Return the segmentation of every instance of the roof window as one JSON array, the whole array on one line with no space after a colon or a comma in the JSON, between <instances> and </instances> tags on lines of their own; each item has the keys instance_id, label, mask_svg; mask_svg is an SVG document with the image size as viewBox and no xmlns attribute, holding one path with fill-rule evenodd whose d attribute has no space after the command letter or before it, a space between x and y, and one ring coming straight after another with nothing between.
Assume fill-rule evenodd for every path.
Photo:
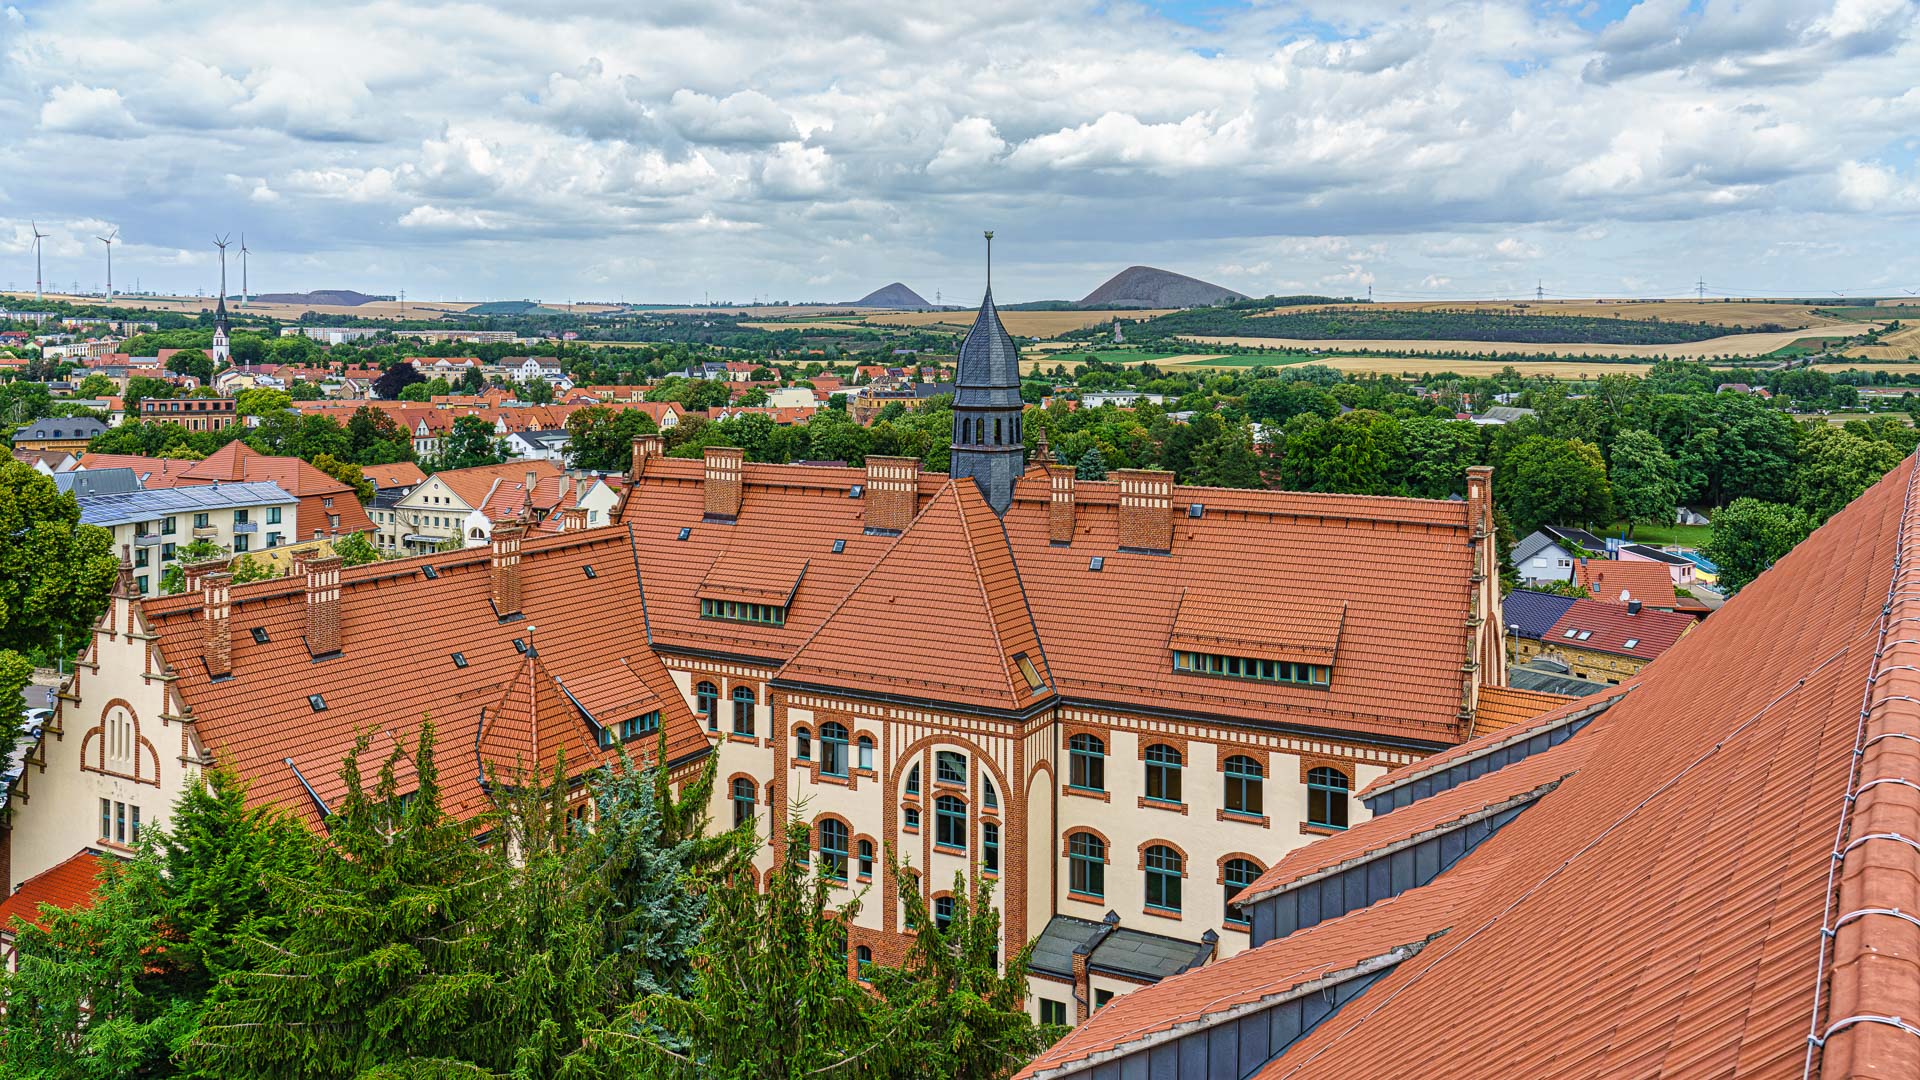
<instances>
[{"instance_id":1,"label":"roof window","mask_svg":"<svg viewBox=\"0 0 1920 1080\"><path fill-rule=\"evenodd\" d=\"M593 565L586 565L584 568L585 577L589 579L597 579L597 573Z\"/></svg>"},{"instance_id":2,"label":"roof window","mask_svg":"<svg viewBox=\"0 0 1920 1080\"><path fill-rule=\"evenodd\" d=\"M679 529L677 539L684 542L690 538L691 531L690 527L683 527Z\"/></svg>"},{"instance_id":3,"label":"roof window","mask_svg":"<svg viewBox=\"0 0 1920 1080\"><path fill-rule=\"evenodd\" d=\"M525 654L527 651L527 645L523 639L517 637L511 640L518 653Z\"/></svg>"},{"instance_id":4,"label":"roof window","mask_svg":"<svg viewBox=\"0 0 1920 1080\"><path fill-rule=\"evenodd\" d=\"M451 654L451 658L456 668L464 669L469 665L462 652L455 652Z\"/></svg>"},{"instance_id":5,"label":"roof window","mask_svg":"<svg viewBox=\"0 0 1920 1080\"><path fill-rule=\"evenodd\" d=\"M1625 640L1624 647L1629 650L1635 648L1639 645L1639 639L1635 638L1630 638Z\"/></svg>"},{"instance_id":6,"label":"roof window","mask_svg":"<svg viewBox=\"0 0 1920 1080\"><path fill-rule=\"evenodd\" d=\"M864 484L854 484L849 488L848 497L857 499L863 497L864 491Z\"/></svg>"},{"instance_id":7,"label":"roof window","mask_svg":"<svg viewBox=\"0 0 1920 1080\"><path fill-rule=\"evenodd\" d=\"M308 696L307 700L313 712L317 712L326 711L328 707L322 694L317 693Z\"/></svg>"},{"instance_id":8,"label":"roof window","mask_svg":"<svg viewBox=\"0 0 1920 1080\"><path fill-rule=\"evenodd\" d=\"M1578 633L1578 631L1574 629L1570 629L1564 632L1563 637L1567 639L1573 639Z\"/></svg>"},{"instance_id":9,"label":"roof window","mask_svg":"<svg viewBox=\"0 0 1920 1080\"><path fill-rule=\"evenodd\" d=\"M1187 516L1192 519L1199 519L1203 517L1204 513L1204 504L1200 503L1191 503L1188 508Z\"/></svg>"},{"instance_id":10,"label":"roof window","mask_svg":"<svg viewBox=\"0 0 1920 1080\"><path fill-rule=\"evenodd\" d=\"M1584 630L1578 632L1577 639L1583 641L1588 640L1592 635L1592 631Z\"/></svg>"},{"instance_id":11,"label":"roof window","mask_svg":"<svg viewBox=\"0 0 1920 1080\"><path fill-rule=\"evenodd\" d=\"M253 627L250 631L252 638L256 644L267 644L271 641L268 633L264 627Z\"/></svg>"},{"instance_id":12,"label":"roof window","mask_svg":"<svg viewBox=\"0 0 1920 1080\"><path fill-rule=\"evenodd\" d=\"M423 573L426 578L430 580L437 580L438 576L438 570L431 564L423 566Z\"/></svg>"},{"instance_id":13,"label":"roof window","mask_svg":"<svg viewBox=\"0 0 1920 1080\"><path fill-rule=\"evenodd\" d=\"M1036 667L1025 652L1013 654L1013 662L1030 689L1036 691L1042 688L1044 684L1038 672Z\"/></svg>"},{"instance_id":14,"label":"roof window","mask_svg":"<svg viewBox=\"0 0 1920 1080\"><path fill-rule=\"evenodd\" d=\"M844 553L846 541L843 539L835 539L832 545L832 553L839 554Z\"/></svg>"},{"instance_id":15,"label":"roof window","mask_svg":"<svg viewBox=\"0 0 1920 1080\"><path fill-rule=\"evenodd\" d=\"M1103 570L1104 562L1104 558L1099 556L1095 556L1090 558L1088 569L1093 572L1098 572Z\"/></svg>"}]
</instances>

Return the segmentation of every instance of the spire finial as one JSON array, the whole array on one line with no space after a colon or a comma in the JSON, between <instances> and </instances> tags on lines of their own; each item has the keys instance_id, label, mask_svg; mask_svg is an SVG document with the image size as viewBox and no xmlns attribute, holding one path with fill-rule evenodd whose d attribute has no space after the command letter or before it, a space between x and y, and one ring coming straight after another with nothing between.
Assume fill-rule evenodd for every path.
<instances>
[{"instance_id":1,"label":"spire finial","mask_svg":"<svg viewBox=\"0 0 1920 1080\"><path fill-rule=\"evenodd\" d=\"M991 230L985 230L984 235L986 242L986 275L987 289L990 294L991 287L991 243L995 233Z\"/></svg>"}]
</instances>

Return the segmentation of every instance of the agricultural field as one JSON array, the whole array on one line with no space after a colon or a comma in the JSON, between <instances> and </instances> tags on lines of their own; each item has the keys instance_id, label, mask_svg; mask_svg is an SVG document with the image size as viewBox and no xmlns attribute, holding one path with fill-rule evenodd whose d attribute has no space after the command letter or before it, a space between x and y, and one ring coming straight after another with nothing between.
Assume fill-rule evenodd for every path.
<instances>
[{"instance_id":1,"label":"agricultural field","mask_svg":"<svg viewBox=\"0 0 1920 1080\"><path fill-rule=\"evenodd\" d=\"M1893 361L1920 358L1920 325L1905 325L1900 329L1882 335L1878 344L1853 346L1844 351L1843 356L1874 360Z\"/></svg>"},{"instance_id":2,"label":"agricultural field","mask_svg":"<svg viewBox=\"0 0 1920 1080\"><path fill-rule=\"evenodd\" d=\"M1831 373L1853 371L1866 373L1883 372L1894 375L1920 374L1920 362L1901 360L1878 361L1868 360L1837 359L1835 360L1815 363L1810 366L1815 370Z\"/></svg>"},{"instance_id":3,"label":"agricultural field","mask_svg":"<svg viewBox=\"0 0 1920 1080\"><path fill-rule=\"evenodd\" d=\"M1266 364L1275 366L1309 363L1356 374L1382 374L1417 378L1427 373L1448 372L1468 377L1496 376L1511 367L1522 375L1571 380L1591 380L1607 375L1644 375L1651 367L1650 363L1612 362L1585 362L1561 360L1472 360L1401 356L1315 355L1301 352L1237 355L1214 359L1195 358L1183 364L1169 362L1163 366L1210 370L1242 369Z\"/></svg>"},{"instance_id":4,"label":"agricultural field","mask_svg":"<svg viewBox=\"0 0 1920 1080\"><path fill-rule=\"evenodd\" d=\"M998 313L1009 334L1022 337L1050 338L1066 332L1107 324L1117 317L1133 321L1169 314L1168 310L1084 311L1012 311L1003 309ZM971 326L976 312L968 310L940 312L902 312L867 315L864 321L874 325L917 327L941 326L963 332Z\"/></svg>"},{"instance_id":5,"label":"agricultural field","mask_svg":"<svg viewBox=\"0 0 1920 1080\"><path fill-rule=\"evenodd\" d=\"M1698 341L1657 344L1633 344L1566 342L1511 342L1452 339L1405 340L1395 339L1311 339L1223 335L1181 335L1180 340L1216 346L1267 347L1297 351L1333 348L1356 351L1400 353L1461 352L1523 356L1560 356L1565 355L1610 356L1653 359L1761 356L1806 337L1847 337L1859 332L1858 327L1845 325L1768 333L1731 334Z\"/></svg>"},{"instance_id":6,"label":"agricultural field","mask_svg":"<svg viewBox=\"0 0 1920 1080\"><path fill-rule=\"evenodd\" d=\"M286 321L297 321L303 313L311 311L323 315L384 319L401 319L403 305L397 301L378 301L352 306L289 304L254 301L243 307L231 300L228 306L231 313L277 318ZM120 295L115 297L111 306L191 314L214 311L217 301L215 297L169 297ZM432 320L462 313L474 304L464 303L409 300L404 305L406 319ZM46 293L46 300L61 301L84 307L109 306L103 297ZM0 293L6 299L31 300L32 292Z\"/></svg>"},{"instance_id":7,"label":"agricultural field","mask_svg":"<svg viewBox=\"0 0 1920 1080\"><path fill-rule=\"evenodd\" d=\"M1164 368L1204 365L1226 367L1239 358L1224 354L1173 353L1146 351L1109 350L1092 353L1100 362L1120 364L1127 367L1135 367L1148 363L1155 363ZM1071 370L1075 365L1086 363L1088 354L1084 349L1050 353L1023 355L1020 364L1022 375L1045 373L1060 365L1065 365ZM1263 363L1287 362L1268 359Z\"/></svg>"},{"instance_id":8,"label":"agricultural field","mask_svg":"<svg viewBox=\"0 0 1920 1080\"><path fill-rule=\"evenodd\" d=\"M1578 300L1385 303L1350 307L1414 311L1462 310L1521 311L1530 314L1576 317L1702 323L1741 329L1775 326L1794 329L1836 324L1846 320L1817 313L1812 305L1787 301L1743 301L1667 299L1655 300L1595 300Z\"/></svg>"}]
</instances>

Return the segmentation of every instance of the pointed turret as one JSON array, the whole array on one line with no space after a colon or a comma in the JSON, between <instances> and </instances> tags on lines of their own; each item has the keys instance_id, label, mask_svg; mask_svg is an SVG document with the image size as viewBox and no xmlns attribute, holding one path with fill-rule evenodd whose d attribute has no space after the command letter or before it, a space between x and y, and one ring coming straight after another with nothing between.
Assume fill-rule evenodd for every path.
<instances>
[{"instance_id":1,"label":"pointed turret","mask_svg":"<svg viewBox=\"0 0 1920 1080\"><path fill-rule=\"evenodd\" d=\"M1018 349L1001 322L991 294L990 269L988 288L974 323L959 350L950 474L956 478L972 478L993 512L1002 516L1011 503L1014 483L1023 469L1023 442ZM992 233L988 231L989 265Z\"/></svg>"}]
</instances>

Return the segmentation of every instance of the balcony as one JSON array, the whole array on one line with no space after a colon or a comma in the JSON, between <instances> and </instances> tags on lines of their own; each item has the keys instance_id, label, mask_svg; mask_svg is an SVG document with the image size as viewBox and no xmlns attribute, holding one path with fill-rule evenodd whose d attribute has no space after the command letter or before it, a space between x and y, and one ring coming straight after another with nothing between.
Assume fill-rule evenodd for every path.
<instances>
[{"instance_id":1,"label":"balcony","mask_svg":"<svg viewBox=\"0 0 1920 1080\"><path fill-rule=\"evenodd\" d=\"M140 547L150 547L162 544L164 537L159 533L146 533L144 534L136 534L133 538L133 545Z\"/></svg>"},{"instance_id":2,"label":"balcony","mask_svg":"<svg viewBox=\"0 0 1920 1080\"><path fill-rule=\"evenodd\" d=\"M202 539L213 538L217 536L219 531L216 526L209 525L204 526L194 526L191 531L191 535L197 539Z\"/></svg>"},{"instance_id":3,"label":"balcony","mask_svg":"<svg viewBox=\"0 0 1920 1080\"><path fill-rule=\"evenodd\" d=\"M256 534L259 530L259 523L255 522L235 522L233 525L233 533L237 535L246 534Z\"/></svg>"}]
</instances>

